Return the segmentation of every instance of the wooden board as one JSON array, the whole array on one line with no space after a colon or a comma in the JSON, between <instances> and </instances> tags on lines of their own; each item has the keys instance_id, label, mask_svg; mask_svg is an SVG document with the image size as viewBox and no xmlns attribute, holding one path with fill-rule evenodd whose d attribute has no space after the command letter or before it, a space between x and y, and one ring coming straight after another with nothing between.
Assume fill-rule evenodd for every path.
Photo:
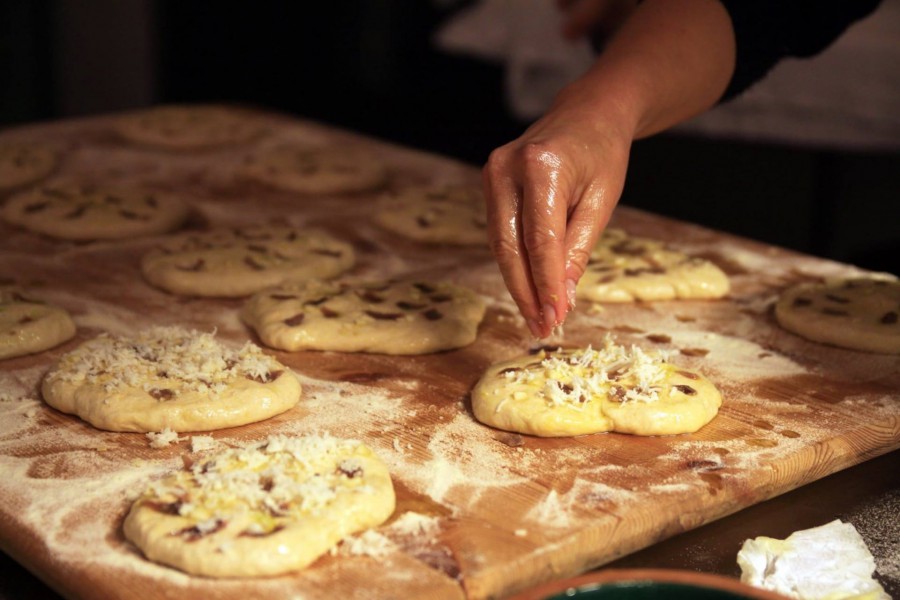
<instances>
[{"instance_id":1,"label":"wooden board","mask_svg":"<svg viewBox=\"0 0 900 600\"><path fill-rule=\"evenodd\" d=\"M0 546L68 598L180 597L241 598L496 597L593 567L900 446L900 357L859 353L810 343L779 329L770 312L779 290L798 280L859 273L856 269L620 207L614 223L633 233L668 240L679 249L714 260L731 275L733 290L726 300L579 307L565 326L565 344L597 344L610 331L619 342L672 351L672 362L702 371L721 388L725 400L719 417L695 435L648 438L611 434L565 439L538 439L495 431L473 420L468 393L488 364L524 353L533 345L486 248L464 249L408 243L372 224L375 193L307 199L240 180L234 170L253 145L193 153L167 153L128 145L111 133L109 116L8 130L0 138L52 142L64 151L58 176L177 191L192 201L198 214L189 227L224 226L272 220L321 226L354 243L360 258L353 275L383 277L405 274L448 279L471 287L484 296L490 307L475 344L457 351L417 357L273 352L303 378L304 398L296 408L267 422L211 433L221 444L260 439L272 433L326 432L365 440L390 465L398 494L397 517L410 510L429 517L438 529L404 533L390 523L379 529L396 547L377 557L336 552L296 575L264 579L218 581L194 577L148 562L122 537L121 522L135 493L150 480L179 467L191 453L190 440L153 450L144 435L105 433L42 404L37 391L41 377L56 358L103 331L130 332L155 324L177 324L210 332L236 345L254 337L236 317L242 301L176 297L152 288L139 276L138 261L155 239L79 244L51 240L0 224L0 277L29 287L33 294L70 310L79 328L76 339L46 353L0 362ZM378 153L391 165L391 188L432 181L479 181L476 168L280 115L263 114L273 131L254 145L290 140L361 147Z\"/></svg>"}]
</instances>

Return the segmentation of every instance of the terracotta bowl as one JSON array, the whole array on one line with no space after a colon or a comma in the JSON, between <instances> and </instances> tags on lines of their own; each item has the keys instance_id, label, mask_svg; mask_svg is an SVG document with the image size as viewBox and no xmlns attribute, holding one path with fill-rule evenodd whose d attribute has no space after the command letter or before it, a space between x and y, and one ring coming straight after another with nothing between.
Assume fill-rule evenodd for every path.
<instances>
[{"instance_id":1,"label":"terracotta bowl","mask_svg":"<svg viewBox=\"0 0 900 600\"><path fill-rule=\"evenodd\" d=\"M738 580L722 576L689 571L656 569L615 570L611 569L591 573L568 579L548 583L514 596L509 600L562 600L570 598L578 600L786 600L784 596L742 584Z\"/></svg>"}]
</instances>

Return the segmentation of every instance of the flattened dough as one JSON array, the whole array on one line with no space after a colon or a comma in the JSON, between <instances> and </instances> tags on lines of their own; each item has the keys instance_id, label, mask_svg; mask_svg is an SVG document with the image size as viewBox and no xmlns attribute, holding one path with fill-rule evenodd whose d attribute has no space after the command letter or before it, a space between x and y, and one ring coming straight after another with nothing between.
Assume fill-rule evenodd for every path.
<instances>
[{"instance_id":1,"label":"flattened dough","mask_svg":"<svg viewBox=\"0 0 900 600\"><path fill-rule=\"evenodd\" d=\"M660 357L645 353L636 347L626 348L615 344L608 337L603 348L553 351L541 350L538 354L526 356L494 365L487 370L472 392L473 411L478 421L500 429L545 437L560 437L611 431L641 435L663 435L695 432L713 419L721 403L721 395L703 375L664 362Z\"/></svg>"},{"instance_id":2,"label":"flattened dough","mask_svg":"<svg viewBox=\"0 0 900 600\"><path fill-rule=\"evenodd\" d=\"M155 432L170 429L175 432L212 430L260 421L288 410L300 400L301 385L293 373L252 343L235 350L222 345L210 334L173 327L154 327L128 337L116 337L104 334L86 342L63 356L44 378L41 390L46 403L63 412L76 415L100 429L112 431Z\"/></svg>"},{"instance_id":3,"label":"flattened dough","mask_svg":"<svg viewBox=\"0 0 900 600\"><path fill-rule=\"evenodd\" d=\"M248 113L237 109L219 106L187 105L165 105L130 113L120 118L116 125L117 132L128 141L167 150L199 150L248 142L261 134L265 130L259 119Z\"/></svg>"},{"instance_id":4,"label":"flattened dough","mask_svg":"<svg viewBox=\"0 0 900 600\"><path fill-rule=\"evenodd\" d=\"M58 159L57 155L53 150L40 145L8 142L0 142L0 193L16 189L34 183L43 179L56 169Z\"/></svg>"},{"instance_id":5,"label":"flattened dough","mask_svg":"<svg viewBox=\"0 0 900 600\"><path fill-rule=\"evenodd\" d=\"M487 245L485 204L481 190L473 186L455 185L411 187L381 200L375 221L383 228L413 240L426 243L464 245Z\"/></svg>"},{"instance_id":6,"label":"flattened dough","mask_svg":"<svg viewBox=\"0 0 900 600\"><path fill-rule=\"evenodd\" d=\"M134 504L124 522L124 534L150 559L193 574L214 577L244 577L282 574L304 568L346 536L382 524L395 510L395 496L389 472L384 464L368 447L354 440L342 440L327 436L288 437L275 435L263 443L211 455L151 486Z\"/></svg>"},{"instance_id":7,"label":"flattened dough","mask_svg":"<svg viewBox=\"0 0 900 600\"><path fill-rule=\"evenodd\" d=\"M152 284L174 294L213 297L241 297L288 280L301 280L309 278L330 279L351 268L355 260L352 246L321 231L284 226L265 226L261 225L225 230L186 233L162 242L143 257L141 265L143 275Z\"/></svg>"},{"instance_id":8,"label":"flattened dough","mask_svg":"<svg viewBox=\"0 0 900 600\"><path fill-rule=\"evenodd\" d=\"M825 283L808 283L795 286L783 292L775 307L775 315L778 322L785 329L813 341L850 349L877 353L900 354L900 280L884 278L851 278L835 280Z\"/></svg>"},{"instance_id":9,"label":"flattened dough","mask_svg":"<svg viewBox=\"0 0 900 600\"><path fill-rule=\"evenodd\" d=\"M593 250L585 272L577 288L577 297L596 302L610 302L656 301L676 299L713 299L725 296L730 288L729 280L724 272L708 260L689 256L668 248L661 242L645 238L632 237L622 230L613 228L605 230Z\"/></svg>"},{"instance_id":10,"label":"flattened dough","mask_svg":"<svg viewBox=\"0 0 900 600\"><path fill-rule=\"evenodd\" d=\"M189 206L175 195L125 188L61 183L44 185L10 198L2 208L2 216L8 222L35 232L57 238L78 241L123 239L168 232L180 226L189 215Z\"/></svg>"},{"instance_id":11,"label":"flattened dough","mask_svg":"<svg viewBox=\"0 0 900 600\"><path fill-rule=\"evenodd\" d=\"M485 310L484 301L472 291L449 283L415 282L387 282L350 284L309 281L265 290L254 296L243 309L242 318L255 330L266 345L287 351L310 350L327 350L345 352L366 352L398 355L421 354L463 347L473 342Z\"/></svg>"},{"instance_id":12,"label":"flattened dough","mask_svg":"<svg viewBox=\"0 0 900 600\"><path fill-rule=\"evenodd\" d=\"M41 352L57 346L72 338L76 332L76 328L68 312L63 309L28 299L17 292L0 290L0 360Z\"/></svg>"},{"instance_id":13,"label":"flattened dough","mask_svg":"<svg viewBox=\"0 0 900 600\"><path fill-rule=\"evenodd\" d=\"M243 167L243 174L247 177L274 187L303 194L331 194L361 192L377 188L387 181L387 170L384 162L372 154L359 150L334 147L315 148L292 145L280 145L248 157Z\"/></svg>"}]
</instances>

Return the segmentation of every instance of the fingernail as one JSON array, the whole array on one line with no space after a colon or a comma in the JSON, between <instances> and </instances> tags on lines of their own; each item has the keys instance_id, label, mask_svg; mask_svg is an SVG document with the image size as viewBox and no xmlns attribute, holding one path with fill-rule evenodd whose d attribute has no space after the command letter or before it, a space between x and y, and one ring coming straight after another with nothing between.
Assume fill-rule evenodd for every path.
<instances>
[{"instance_id":1,"label":"fingernail","mask_svg":"<svg viewBox=\"0 0 900 600\"><path fill-rule=\"evenodd\" d=\"M536 321L532 320L527 320L527 325L532 335L536 339L540 339L542 338L541 334L541 330L539 325Z\"/></svg>"},{"instance_id":2,"label":"fingernail","mask_svg":"<svg viewBox=\"0 0 900 600\"><path fill-rule=\"evenodd\" d=\"M567 279L565 283L566 288L568 305L570 309L574 309L576 305L576 290L577 284L575 280L571 279Z\"/></svg>"},{"instance_id":3,"label":"fingernail","mask_svg":"<svg viewBox=\"0 0 900 600\"><path fill-rule=\"evenodd\" d=\"M556 311L554 307L548 303L543 306L543 318L545 326L548 330L552 330L558 324Z\"/></svg>"}]
</instances>

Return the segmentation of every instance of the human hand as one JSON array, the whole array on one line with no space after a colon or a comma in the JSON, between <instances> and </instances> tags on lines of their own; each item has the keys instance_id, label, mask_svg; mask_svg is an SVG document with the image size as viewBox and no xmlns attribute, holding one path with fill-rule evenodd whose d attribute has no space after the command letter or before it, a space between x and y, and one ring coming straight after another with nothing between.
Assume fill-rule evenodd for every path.
<instances>
[{"instance_id":1,"label":"human hand","mask_svg":"<svg viewBox=\"0 0 900 600\"><path fill-rule=\"evenodd\" d=\"M575 288L586 267L592 249L621 195L633 133L629 120L615 103L603 103L600 107L579 86L569 86L550 110L518 139L495 150L491 155L483 171L490 243L506 284L535 338L546 338L557 325L561 325L575 302Z\"/></svg>"},{"instance_id":2,"label":"human hand","mask_svg":"<svg viewBox=\"0 0 900 600\"><path fill-rule=\"evenodd\" d=\"M593 33L602 37L607 37L619 27L628 17L637 4L637 0L556 0L557 6L564 14L562 29L562 35L566 38L572 40L579 38L589 33Z\"/></svg>"}]
</instances>

